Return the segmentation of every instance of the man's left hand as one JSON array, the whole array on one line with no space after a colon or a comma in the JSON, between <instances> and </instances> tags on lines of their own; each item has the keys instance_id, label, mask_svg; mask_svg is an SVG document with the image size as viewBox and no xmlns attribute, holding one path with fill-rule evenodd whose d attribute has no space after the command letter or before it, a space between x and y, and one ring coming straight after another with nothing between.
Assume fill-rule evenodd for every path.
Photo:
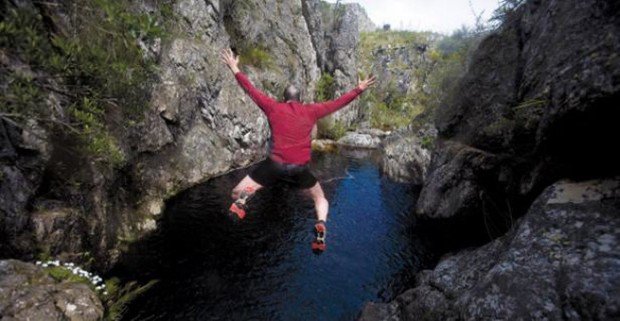
<instances>
[{"instance_id":1,"label":"man's left hand","mask_svg":"<svg viewBox=\"0 0 620 321\"><path fill-rule=\"evenodd\" d=\"M220 54L223 63L225 63L230 69L234 74L240 72L239 68L238 67L239 61L239 57L234 54L232 50L230 48L226 49L223 49Z\"/></svg>"},{"instance_id":2,"label":"man's left hand","mask_svg":"<svg viewBox=\"0 0 620 321\"><path fill-rule=\"evenodd\" d=\"M364 91L373 85L375 84L376 78L375 76L372 76L363 80L362 80L358 78L358 85L357 87L363 91Z\"/></svg>"}]
</instances>

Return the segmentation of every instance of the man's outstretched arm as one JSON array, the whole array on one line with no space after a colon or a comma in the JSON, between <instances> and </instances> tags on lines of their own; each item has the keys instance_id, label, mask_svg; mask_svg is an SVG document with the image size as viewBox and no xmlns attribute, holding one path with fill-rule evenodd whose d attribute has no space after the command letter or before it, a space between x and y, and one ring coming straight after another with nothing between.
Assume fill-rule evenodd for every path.
<instances>
[{"instance_id":1,"label":"man's outstretched arm","mask_svg":"<svg viewBox=\"0 0 620 321\"><path fill-rule=\"evenodd\" d=\"M316 119L319 119L328 115L344 107L350 103L362 93L376 82L376 78L373 76L364 80L358 80L358 86L354 89L334 100L321 103L313 104L309 105L308 107L313 109Z\"/></svg>"},{"instance_id":2,"label":"man's outstretched arm","mask_svg":"<svg viewBox=\"0 0 620 321\"><path fill-rule=\"evenodd\" d=\"M228 66L235 76L235 77L240 85L257 105L267 114L269 113L271 109L278 102L273 99L256 88L252 84L248 78L242 73L238 67L239 61L239 57L234 55L231 49L222 50L221 55L222 61Z\"/></svg>"}]
</instances>

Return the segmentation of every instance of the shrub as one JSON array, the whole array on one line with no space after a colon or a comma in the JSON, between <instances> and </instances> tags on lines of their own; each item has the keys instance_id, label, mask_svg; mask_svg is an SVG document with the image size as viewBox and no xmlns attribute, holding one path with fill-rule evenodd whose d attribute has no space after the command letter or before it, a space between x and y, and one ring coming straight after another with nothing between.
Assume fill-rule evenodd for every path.
<instances>
[{"instance_id":1,"label":"shrub","mask_svg":"<svg viewBox=\"0 0 620 321\"><path fill-rule=\"evenodd\" d=\"M106 300L106 308L104 320L109 321L116 321L122 319L127 310L127 306L138 297L150 289L156 284L158 283L158 280L152 280L143 285L141 285L134 281L128 282L121 286L120 280L117 278L112 278L105 282L109 291L108 300Z\"/></svg>"},{"instance_id":2,"label":"shrub","mask_svg":"<svg viewBox=\"0 0 620 321\"><path fill-rule=\"evenodd\" d=\"M333 76L328 73L323 73L317 83L316 101L319 102L327 101L333 99L335 95L335 82Z\"/></svg>"},{"instance_id":3,"label":"shrub","mask_svg":"<svg viewBox=\"0 0 620 321\"><path fill-rule=\"evenodd\" d=\"M397 110L390 108L385 102L379 102L372 107L371 114L371 123L372 127L384 130L391 130L407 126L419 112L420 107L401 110Z\"/></svg>"},{"instance_id":4,"label":"shrub","mask_svg":"<svg viewBox=\"0 0 620 321\"><path fill-rule=\"evenodd\" d=\"M260 69L271 69L275 67L275 64L270 54L265 49L258 47L251 46L253 47L248 47L242 50L239 55L240 63L253 66Z\"/></svg>"},{"instance_id":5,"label":"shrub","mask_svg":"<svg viewBox=\"0 0 620 321\"><path fill-rule=\"evenodd\" d=\"M325 139L338 140L344 136L349 129L349 128L339 121L333 121L329 118L320 120L317 124L318 134L317 133L318 138Z\"/></svg>"},{"instance_id":6,"label":"shrub","mask_svg":"<svg viewBox=\"0 0 620 321\"><path fill-rule=\"evenodd\" d=\"M435 140L433 137L429 136L426 136L421 139L421 147L426 149L428 150L432 149Z\"/></svg>"},{"instance_id":7,"label":"shrub","mask_svg":"<svg viewBox=\"0 0 620 321\"><path fill-rule=\"evenodd\" d=\"M61 4L70 19L71 30L60 30L52 35L43 22L43 17L32 9L11 7L5 8L4 20L0 22L0 47L5 48L7 53L30 65L36 72L34 78L16 71L3 72L2 81L10 85L1 89L0 110L3 118L11 118L18 124L29 118L38 120L56 130L65 132L81 141L84 152L90 153L97 159L114 166L120 165L123 159L122 152L108 131L106 116L112 110L120 112L125 123L117 124L121 127L126 127L140 117L148 102L149 84L155 76L155 62L144 55L138 41L148 44L166 35L155 15L132 13L127 2L110 0L78 0L70 4ZM69 100L67 122L47 108L44 99L49 91L59 92Z\"/></svg>"}]
</instances>

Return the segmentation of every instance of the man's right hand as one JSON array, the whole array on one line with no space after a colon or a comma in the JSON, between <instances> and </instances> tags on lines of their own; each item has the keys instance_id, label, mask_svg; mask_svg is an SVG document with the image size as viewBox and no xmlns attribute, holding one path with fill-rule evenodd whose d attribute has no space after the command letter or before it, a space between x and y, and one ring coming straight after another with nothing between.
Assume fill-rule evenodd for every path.
<instances>
[{"instance_id":1,"label":"man's right hand","mask_svg":"<svg viewBox=\"0 0 620 321\"><path fill-rule=\"evenodd\" d=\"M220 55L222 60L230 69L234 74L240 72L239 68L238 67L239 61L239 57L235 55L231 49L223 49Z\"/></svg>"},{"instance_id":2,"label":"man's right hand","mask_svg":"<svg viewBox=\"0 0 620 321\"><path fill-rule=\"evenodd\" d=\"M376 78L375 76L371 76L367 78L363 80L362 80L358 78L358 84L357 88L358 88L363 91L364 91L373 85L375 84Z\"/></svg>"}]
</instances>

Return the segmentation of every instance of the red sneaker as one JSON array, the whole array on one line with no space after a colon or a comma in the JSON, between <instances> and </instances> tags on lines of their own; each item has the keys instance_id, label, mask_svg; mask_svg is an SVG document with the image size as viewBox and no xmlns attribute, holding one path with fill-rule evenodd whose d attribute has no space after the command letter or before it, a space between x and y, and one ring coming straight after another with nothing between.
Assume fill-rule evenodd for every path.
<instances>
[{"instance_id":1,"label":"red sneaker","mask_svg":"<svg viewBox=\"0 0 620 321\"><path fill-rule=\"evenodd\" d=\"M315 240L312 242L311 246L312 250L316 253L321 253L325 251L326 249L325 239L326 235L326 229L325 222L321 221L319 221L319 222L315 224L315 228L316 236Z\"/></svg>"},{"instance_id":2,"label":"red sneaker","mask_svg":"<svg viewBox=\"0 0 620 321\"><path fill-rule=\"evenodd\" d=\"M255 190L253 187L246 187L241 193L236 201L230 206L229 211L237 216L232 216L233 218L237 218L241 220L247 215L245 210L246 204L249 198L254 194Z\"/></svg>"},{"instance_id":3,"label":"red sneaker","mask_svg":"<svg viewBox=\"0 0 620 321\"><path fill-rule=\"evenodd\" d=\"M236 202L230 206L229 212L230 211L231 212L231 216L238 218L240 220L244 219L245 215L246 217L246 212L243 205L239 204Z\"/></svg>"}]
</instances>

